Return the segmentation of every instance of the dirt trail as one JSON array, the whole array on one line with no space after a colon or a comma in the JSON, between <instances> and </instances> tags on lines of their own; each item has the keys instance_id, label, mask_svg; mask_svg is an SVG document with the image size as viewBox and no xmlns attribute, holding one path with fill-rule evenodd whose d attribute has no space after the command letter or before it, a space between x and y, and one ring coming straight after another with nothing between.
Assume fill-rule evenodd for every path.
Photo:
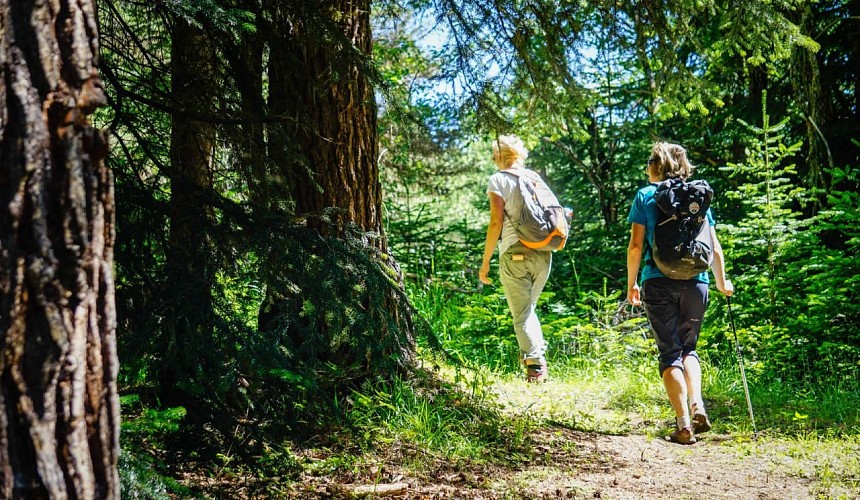
<instances>
[{"instance_id":1,"label":"dirt trail","mask_svg":"<svg viewBox=\"0 0 860 500\"><path fill-rule=\"evenodd\" d=\"M426 499L540 499L563 498L640 499L797 499L815 498L810 481L777 472L778 467L768 459L753 455L741 457L734 450L719 443L725 436L705 435L696 445L684 446L641 435L610 436L559 429L545 429L539 441L547 444L539 449L538 458L531 464L511 469L495 467L463 470L444 463L432 464L424 477L407 477L395 467L385 470L380 484L398 483L403 487L393 498ZM354 498L350 492L355 485L329 485L318 485L315 489L320 498Z\"/></svg>"},{"instance_id":2,"label":"dirt trail","mask_svg":"<svg viewBox=\"0 0 860 500\"><path fill-rule=\"evenodd\" d=\"M720 436L704 436L693 446L683 446L640 435L612 436L581 434L579 444L583 450L592 447L591 454L602 459L606 466L602 468L587 468L572 471L570 482L588 497L620 499L661 498L715 498L760 499L810 498L809 482L775 472L774 463L757 456L739 457L731 450L718 444Z\"/></svg>"}]
</instances>

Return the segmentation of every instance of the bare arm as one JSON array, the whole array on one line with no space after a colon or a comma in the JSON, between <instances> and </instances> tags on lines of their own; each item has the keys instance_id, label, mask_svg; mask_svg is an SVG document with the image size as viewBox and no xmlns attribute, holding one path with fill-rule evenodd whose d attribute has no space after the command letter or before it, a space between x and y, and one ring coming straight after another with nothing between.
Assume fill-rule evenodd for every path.
<instances>
[{"instance_id":1,"label":"bare arm","mask_svg":"<svg viewBox=\"0 0 860 500\"><path fill-rule=\"evenodd\" d=\"M639 284L637 282L643 251L644 240L646 229L642 224L633 223L631 226L631 233L627 253L627 299L632 305L637 306L641 305Z\"/></svg>"},{"instance_id":2,"label":"bare arm","mask_svg":"<svg viewBox=\"0 0 860 500\"><path fill-rule=\"evenodd\" d=\"M719 291L727 296L731 296L734 290L732 282L726 278L725 269L725 260L724 253L716 234L715 227L710 226L711 237L714 247L713 263L710 265L716 280L716 285Z\"/></svg>"},{"instance_id":3,"label":"bare arm","mask_svg":"<svg viewBox=\"0 0 860 500\"><path fill-rule=\"evenodd\" d=\"M490 203L490 219L487 231L482 264L479 273L479 278L482 283L489 284L492 282L488 276L490 266L490 262L500 235L502 230L505 202L502 197L493 193L489 193Z\"/></svg>"}]
</instances>

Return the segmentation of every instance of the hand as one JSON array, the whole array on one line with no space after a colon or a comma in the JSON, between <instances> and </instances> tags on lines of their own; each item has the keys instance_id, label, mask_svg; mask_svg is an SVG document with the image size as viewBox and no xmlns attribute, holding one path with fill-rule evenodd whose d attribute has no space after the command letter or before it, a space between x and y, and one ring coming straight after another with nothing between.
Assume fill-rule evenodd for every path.
<instances>
[{"instance_id":1,"label":"hand","mask_svg":"<svg viewBox=\"0 0 860 500\"><path fill-rule=\"evenodd\" d=\"M641 304L640 293L640 289L637 283L633 287L629 287L627 291L627 300L634 306L640 306Z\"/></svg>"},{"instance_id":2,"label":"hand","mask_svg":"<svg viewBox=\"0 0 860 500\"><path fill-rule=\"evenodd\" d=\"M488 285L492 283L488 276L489 272L489 267L490 267L488 262L484 262L481 267L479 271L479 278L481 282Z\"/></svg>"},{"instance_id":3,"label":"hand","mask_svg":"<svg viewBox=\"0 0 860 500\"><path fill-rule=\"evenodd\" d=\"M728 279L724 279L721 287L719 282L717 283L717 287L720 292L727 296L732 296L734 291L733 283Z\"/></svg>"}]
</instances>

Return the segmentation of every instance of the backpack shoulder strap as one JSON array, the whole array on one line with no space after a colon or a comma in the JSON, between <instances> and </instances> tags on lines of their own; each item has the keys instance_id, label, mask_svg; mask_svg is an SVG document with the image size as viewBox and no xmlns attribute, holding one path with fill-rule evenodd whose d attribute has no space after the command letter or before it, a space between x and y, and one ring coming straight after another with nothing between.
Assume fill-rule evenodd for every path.
<instances>
[{"instance_id":1,"label":"backpack shoulder strap","mask_svg":"<svg viewBox=\"0 0 860 500\"><path fill-rule=\"evenodd\" d=\"M526 169L501 169L503 170L499 170L499 172L505 173L513 176L517 178L521 177L522 176L527 174L525 173L530 172L530 171Z\"/></svg>"},{"instance_id":2,"label":"backpack shoulder strap","mask_svg":"<svg viewBox=\"0 0 860 500\"><path fill-rule=\"evenodd\" d=\"M503 169L498 171L509 175L518 180L517 184L512 193L513 195L522 199L523 195L521 191L520 178L524 176L527 170L525 169ZM514 225L515 228L518 224L517 220L519 215L515 214L513 215L509 213L509 208L513 203L506 203L504 214Z\"/></svg>"}]
</instances>

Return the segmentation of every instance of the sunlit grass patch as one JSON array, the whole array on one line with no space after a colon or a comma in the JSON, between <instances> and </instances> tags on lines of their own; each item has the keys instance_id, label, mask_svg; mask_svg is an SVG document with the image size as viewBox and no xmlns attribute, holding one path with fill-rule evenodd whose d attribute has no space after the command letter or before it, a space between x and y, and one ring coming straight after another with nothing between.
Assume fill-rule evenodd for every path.
<instances>
[{"instance_id":1,"label":"sunlit grass patch","mask_svg":"<svg viewBox=\"0 0 860 500\"><path fill-rule=\"evenodd\" d=\"M585 493L575 478L575 474L557 467L546 466L544 467L534 467L517 472L505 481L497 480L492 489L501 492L509 492L511 498L580 498L576 493L581 493L584 497Z\"/></svg>"},{"instance_id":2,"label":"sunlit grass patch","mask_svg":"<svg viewBox=\"0 0 860 500\"><path fill-rule=\"evenodd\" d=\"M778 436L766 435L757 439L726 441L725 446L744 456L756 455L771 462L774 470L782 471L791 475L815 481L816 495L820 498L858 498L860 494L860 437L856 435L837 435L825 432L811 431L791 436Z\"/></svg>"},{"instance_id":3,"label":"sunlit grass patch","mask_svg":"<svg viewBox=\"0 0 860 500\"><path fill-rule=\"evenodd\" d=\"M831 377L822 377L805 381L787 381L759 376L752 376L748 373L748 385L756 430L787 435L803 434L813 430L829 433L856 435L860 430L860 387L857 380L835 380ZM737 365L724 364L721 368L708 369L709 378L705 381L705 397L716 431L750 436L754 431L746 400L742 379Z\"/></svg>"},{"instance_id":4,"label":"sunlit grass patch","mask_svg":"<svg viewBox=\"0 0 860 500\"><path fill-rule=\"evenodd\" d=\"M350 425L359 436L362 448L369 451L384 445L410 448L418 453L453 461L464 459L478 463L488 460L516 460L526 454L529 431L532 422L527 419L515 419L501 413L490 400L480 397L481 391L466 392L451 385L428 387L414 386L405 381L398 379L391 383L368 385L350 394L347 416Z\"/></svg>"},{"instance_id":5,"label":"sunlit grass patch","mask_svg":"<svg viewBox=\"0 0 860 500\"><path fill-rule=\"evenodd\" d=\"M593 367L556 364L550 368L550 382L539 384L528 384L521 375L501 374L485 374L484 385L494 393L503 412L516 420L527 419L543 424L549 423L577 430L598 432L606 434L623 434L640 427L646 422L650 425L670 417L671 408L663 401L662 386L657 377L643 377L641 373L621 367L611 373Z\"/></svg>"}]
</instances>

